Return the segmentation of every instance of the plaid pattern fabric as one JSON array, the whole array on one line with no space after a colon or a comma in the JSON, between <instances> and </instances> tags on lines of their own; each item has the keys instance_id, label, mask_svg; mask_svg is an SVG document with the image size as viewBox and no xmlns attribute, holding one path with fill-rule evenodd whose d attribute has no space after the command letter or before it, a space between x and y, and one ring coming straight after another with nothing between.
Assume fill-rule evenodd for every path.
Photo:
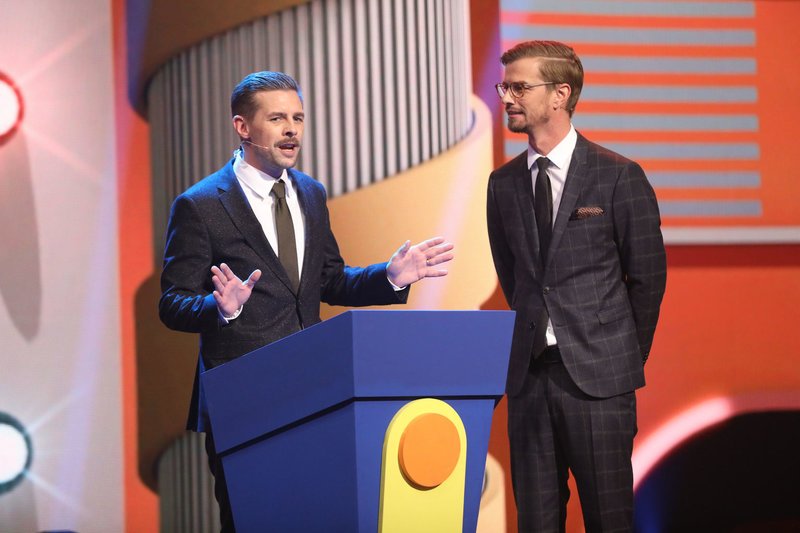
<instances>
[{"instance_id":1,"label":"plaid pattern fabric","mask_svg":"<svg viewBox=\"0 0 800 533\"><path fill-rule=\"evenodd\" d=\"M570 495L567 483L570 469L575 477L587 532L627 532L632 530L633 502L631 455L636 426L636 400L634 391L605 399L592 398L578 390L562 364L536 363L529 375L522 394L509 398L509 433L515 437L511 441L512 479L517 506L519 531L540 533L564 531L567 501Z\"/></svg>"},{"instance_id":2,"label":"plaid pattern fabric","mask_svg":"<svg viewBox=\"0 0 800 533\"><path fill-rule=\"evenodd\" d=\"M608 397L631 391L644 385L643 362L650 350L666 280L666 263L657 201L653 190L638 164L588 141L579 134L555 221L546 265L541 265L537 229L533 209L531 176L525 152L494 172L488 181L487 220L490 242L498 278L510 307L517 312L506 390L510 396L519 393L529 366L535 329L546 325L537 323L544 305L549 313L565 366L580 389L591 396ZM603 215L572 218L572 214L582 207L600 208Z\"/></svg>"},{"instance_id":3,"label":"plaid pattern fabric","mask_svg":"<svg viewBox=\"0 0 800 533\"><path fill-rule=\"evenodd\" d=\"M666 282L666 262L656 195L639 165L578 135L545 261L542 265L532 197L532 180L525 152L494 172L488 181L487 220L491 248L498 278L506 298L516 316L506 388L509 398L509 435L512 457L512 475L521 531L563 531L566 515L568 469L575 474L587 531L631 531L632 495L631 450L636 429L635 390L644 385L644 363L650 350ZM548 363L537 360L531 370L533 340L537 330L547 326L542 309L546 309L554 328L562 363Z\"/></svg>"}]
</instances>

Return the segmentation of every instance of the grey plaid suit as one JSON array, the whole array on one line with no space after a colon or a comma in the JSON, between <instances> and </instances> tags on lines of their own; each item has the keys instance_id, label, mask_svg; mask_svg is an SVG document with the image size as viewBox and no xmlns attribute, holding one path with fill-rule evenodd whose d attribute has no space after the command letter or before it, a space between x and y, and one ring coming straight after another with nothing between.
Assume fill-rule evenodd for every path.
<instances>
[{"instance_id":1,"label":"grey plaid suit","mask_svg":"<svg viewBox=\"0 0 800 533\"><path fill-rule=\"evenodd\" d=\"M666 280L666 264L658 207L654 192L638 164L589 141L579 134L556 217L546 265L541 265L530 172L525 152L492 173L488 184L487 217L490 242L498 278L510 308L517 312L506 388L509 398L509 434L512 452L512 470L521 530L540 531L563 528L567 465L576 476L588 531L628 530L632 501L630 485L630 455L636 427L634 391L645 384L643 366L651 347ZM563 365L530 364L535 329L547 325L535 323L546 305L555 333Z\"/></svg>"}]
</instances>

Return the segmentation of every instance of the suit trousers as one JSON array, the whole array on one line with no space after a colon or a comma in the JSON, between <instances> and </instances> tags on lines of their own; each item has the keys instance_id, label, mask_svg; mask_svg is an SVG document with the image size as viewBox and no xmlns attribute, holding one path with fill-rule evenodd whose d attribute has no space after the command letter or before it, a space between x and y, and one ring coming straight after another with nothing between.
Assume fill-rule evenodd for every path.
<instances>
[{"instance_id":1,"label":"suit trousers","mask_svg":"<svg viewBox=\"0 0 800 533\"><path fill-rule=\"evenodd\" d=\"M570 493L567 483L570 469L575 477L587 532L632 531L633 509L633 479L631 457L634 437L637 431L635 391L609 398L599 399L586 395L576 386L562 363L537 360L532 366L520 393L508 399L512 479L520 532L565 532L566 508Z\"/></svg>"},{"instance_id":2,"label":"suit trousers","mask_svg":"<svg viewBox=\"0 0 800 533\"><path fill-rule=\"evenodd\" d=\"M222 461L216 452L212 431L206 431L205 444L209 468L214 478L214 493L219 506L220 514L221 529L220 533L235 533L235 530L231 506L229 499Z\"/></svg>"}]
</instances>

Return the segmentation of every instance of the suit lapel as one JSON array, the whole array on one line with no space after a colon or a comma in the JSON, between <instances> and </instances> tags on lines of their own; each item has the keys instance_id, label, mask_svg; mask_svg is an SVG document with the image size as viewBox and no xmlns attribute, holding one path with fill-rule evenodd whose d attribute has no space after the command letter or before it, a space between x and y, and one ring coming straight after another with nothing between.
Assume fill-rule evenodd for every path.
<instances>
[{"instance_id":1,"label":"suit lapel","mask_svg":"<svg viewBox=\"0 0 800 533\"><path fill-rule=\"evenodd\" d=\"M549 265L566 228L570 215L574 210L580 193L587 177L585 172L588 147L586 139L579 134L578 139L571 160L567 177L565 181L560 204L556 217L549 250L547 256L547 264Z\"/></svg>"},{"instance_id":2,"label":"suit lapel","mask_svg":"<svg viewBox=\"0 0 800 533\"><path fill-rule=\"evenodd\" d=\"M299 292L308 276L313 258L314 241L318 236L317 224L318 220L318 213L325 207L320 205L313 192L312 184L309 182L310 178L292 168L287 171L292 180L296 191L298 195L299 204L304 217L305 238L304 239L304 258L300 278Z\"/></svg>"},{"instance_id":3,"label":"suit lapel","mask_svg":"<svg viewBox=\"0 0 800 533\"><path fill-rule=\"evenodd\" d=\"M534 202L532 178L530 170L527 166L527 152L523 152L515 161L514 166L511 171L514 175L514 181L517 191L516 196L526 235L530 248L533 252L531 260L536 269L541 270L541 255L539 252L539 245L538 230L534 210Z\"/></svg>"},{"instance_id":4,"label":"suit lapel","mask_svg":"<svg viewBox=\"0 0 800 533\"><path fill-rule=\"evenodd\" d=\"M218 186L218 191L220 200L233 222L250 246L264 261L267 266L279 280L291 290L291 283L284 269L266 237L262 227L252 210L233 171L233 166L230 162L222 172L221 180Z\"/></svg>"}]
</instances>

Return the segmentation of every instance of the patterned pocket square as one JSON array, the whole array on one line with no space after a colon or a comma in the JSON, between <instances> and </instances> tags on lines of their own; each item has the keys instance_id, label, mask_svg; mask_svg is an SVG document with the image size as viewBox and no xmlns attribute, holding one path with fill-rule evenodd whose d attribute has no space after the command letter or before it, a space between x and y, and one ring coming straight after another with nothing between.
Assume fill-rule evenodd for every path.
<instances>
[{"instance_id":1,"label":"patterned pocket square","mask_svg":"<svg viewBox=\"0 0 800 533\"><path fill-rule=\"evenodd\" d=\"M594 206L592 207L582 207L576 208L570 216L569 220L581 220L586 219L592 217L603 215L605 211L600 207Z\"/></svg>"}]
</instances>

